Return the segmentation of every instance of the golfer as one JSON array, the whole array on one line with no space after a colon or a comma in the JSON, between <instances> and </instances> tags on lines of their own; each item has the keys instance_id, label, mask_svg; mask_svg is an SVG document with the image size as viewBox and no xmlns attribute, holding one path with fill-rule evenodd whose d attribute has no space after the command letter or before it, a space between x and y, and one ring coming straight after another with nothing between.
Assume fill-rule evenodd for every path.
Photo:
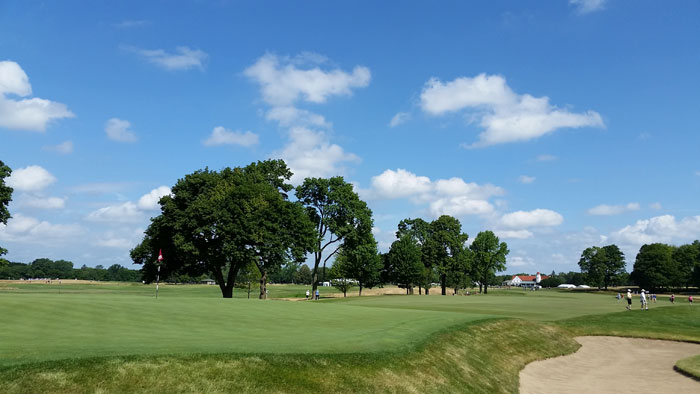
<instances>
[{"instance_id":1,"label":"golfer","mask_svg":"<svg viewBox=\"0 0 700 394\"><path fill-rule=\"evenodd\" d=\"M310 296L310 292L307 288L305 295L306 295L306 299L308 300Z\"/></svg>"},{"instance_id":2,"label":"golfer","mask_svg":"<svg viewBox=\"0 0 700 394\"><path fill-rule=\"evenodd\" d=\"M647 298L646 297L645 291L643 288L640 294L641 309L646 310L648 310Z\"/></svg>"},{"instance_id":3,"label":"golfer","mask_svg":"<svg viewBox=\"0 0 700 394\"><path fill-rule=\"evenodd\" d=\"M627 291L626 297L627 301L627 305L626 309L629 310L631 310L632 298L631 290L629 288Z\"/></svg>"}]
</instances>

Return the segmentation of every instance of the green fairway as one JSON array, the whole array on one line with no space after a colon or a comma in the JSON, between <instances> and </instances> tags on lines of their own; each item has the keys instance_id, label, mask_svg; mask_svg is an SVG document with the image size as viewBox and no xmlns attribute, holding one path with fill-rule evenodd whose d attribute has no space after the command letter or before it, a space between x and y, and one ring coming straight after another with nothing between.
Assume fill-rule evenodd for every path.
<instances>
[{"instance_id":1,"label":"green fairway","mask_svg":"<svg viewBox=\"0 0 700 394\"><path fill-rule=\"evenodd\" d=\"M615 335L700 341L700 309L687 305L653 304L650 311L629 311L611 295L550 290L534 292L495 289L487 295L459 296L411 296L393 295L339 298L296 302L273 300L223 299L215 286L165 286L158 299L153 298L153 286L108 284L63 284L60 295L54 285L0 285L0 379L10 393L53 392L149 392L331 392L342 386L356 392L517 392L519 370L530 361L570 353L578 348L574 335ZM270 296L284 297L304 295L305 286L271 286Z\"/></svg>"}]
</instances>

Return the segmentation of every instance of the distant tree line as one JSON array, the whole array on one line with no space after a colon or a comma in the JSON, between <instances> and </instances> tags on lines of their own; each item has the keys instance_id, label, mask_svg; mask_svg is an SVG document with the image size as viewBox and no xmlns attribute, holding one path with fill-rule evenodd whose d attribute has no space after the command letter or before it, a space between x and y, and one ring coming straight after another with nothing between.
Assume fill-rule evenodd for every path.
<instances>
[{"instance_id":1,"label":"distant tree line","mask_svg":"<svg viewBox=\"0 0 700 394\"><path fill-rule=\"evenodd\" d=\"M53 260L46 258L39 258L28 264L16 262L10 262L0 266L0 279L31 279L35 278L58 279L74 279L83 280L106 281L141 282L141 274L140 270L134 270L126 268L118 264L115 264L105 269L101 264L94 267L88 267L84 265L78 269L74 268L72 262L64 260Z\"/></svg>"},{"instance_id":2,"label":"distant tree line","mask_svg":"<svg viewBox=\"0 0 700 394\"><path fill-rule=\"evenodd\" d=\"M688 288L690 286L700 286L700 241L696 240L692 243L676 246L660 243L644 244L636 256L632 272L628 274L625 269L625 257L621 250L614 244L602 247L593 246L584 250L579 261L579 266L581 270L581 277L572 277L568 281L563 278L550 279L543 281L542 285L553 285L561 279L563 283L574 283L573 278L591 285L607 289L608 286L627 285L634 285L651 290Z\"/></svg>"}]
</instances>

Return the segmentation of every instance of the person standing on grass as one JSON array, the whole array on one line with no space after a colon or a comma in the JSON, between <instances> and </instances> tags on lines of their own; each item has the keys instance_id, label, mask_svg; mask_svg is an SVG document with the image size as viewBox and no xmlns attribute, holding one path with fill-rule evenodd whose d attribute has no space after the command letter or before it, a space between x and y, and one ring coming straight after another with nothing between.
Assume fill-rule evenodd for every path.
<instances>
[{"instance_id":1,"label":"person standing on grass","mask_svg":"<svg viewBox=\"0 0 700 394\"><path fill-rule=\"evenodd\" d=\"M307 288L305 295L306 295L306 300L308 300L310 296L310 292Z\"/></svg>"},{"instance_id":2,"label":"person standing on grass","mask_svg":"<svg viewBox=\"0 0 700 394\"><path fill-rule=\"evenodd\" d=\"M627 301L627 305L626 309L629 310L631 310L632 298L631 290L629 288L627 291L626 297Z\"/></svg>"},{"instance_id":3,"label":"person standing on grass","mask_svg":"<svg viewBox=\"0 0 700 394\"><path fill-rule=\"evenodd\" d=\"M693 296L691 295L689 295L688 300L691 305L693 302Z\"/></svg>"},{"instance_id":4,"label":"person standing on grass","mask_svg":"<svg viewBox=\"0 0 700 394\"><path fill-rule=\"evenodd\" d=\"M640 294L641 309L644 310L648 310L647 298L646 297L645 291L643 288Z\"/></svg>"},{"instance_id":5,"label":"person standing on grass","mask_svg":"<svg viewBox=\"0 0 700 394\"><path fill-rule=\"evenodd\" d=\"M673 304L675 300L675 296L673 293L670 297L670 302Z\"/></svg>"},{"instance_id":6,"label":"person standing on grass","mask_svg":"<svg viewBox=\"0 0 700 394\"><path fill-rule=\"evenodd\" d=\"M319 300L320 296L319 294L319 290L317 289L316 288L315 295L315 299L318 300Z\"/></svg>"}]
</instances>

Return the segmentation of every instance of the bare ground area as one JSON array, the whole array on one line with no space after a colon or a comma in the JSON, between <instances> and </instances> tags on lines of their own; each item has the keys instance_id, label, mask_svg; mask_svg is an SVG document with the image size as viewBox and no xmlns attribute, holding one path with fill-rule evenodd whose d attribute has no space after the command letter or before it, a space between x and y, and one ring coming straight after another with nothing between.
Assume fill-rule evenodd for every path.
<instances>
[{"instance_id":1,"label":"bare ground area","mask_svg":"<svg viewBox=\"0 0 700 394\"><path fill-rule=\"evenodd\" d=\"M636 394L645 393L700 393L700 383L673 370L674 363L683 358L700 354L700 344L645 339L595 336L575 338L582 346L575 354L530 363L520 373L520 394L573 392L582 393L611 393L632 392Z\"/></svg>"}]
</instances>

